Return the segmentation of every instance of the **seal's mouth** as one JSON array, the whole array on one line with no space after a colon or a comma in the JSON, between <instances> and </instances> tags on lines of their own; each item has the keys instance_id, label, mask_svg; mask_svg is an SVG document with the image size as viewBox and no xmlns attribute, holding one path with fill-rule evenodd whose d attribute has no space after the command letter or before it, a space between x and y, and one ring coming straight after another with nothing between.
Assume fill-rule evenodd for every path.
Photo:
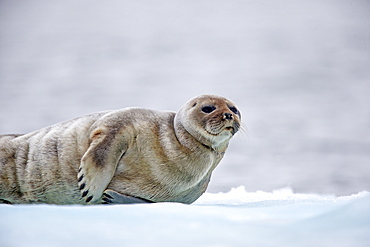
<instances>
[{"instance_id":1,"label":"seal's mouth","mask_svg":"<svg viewBox=\"0 0 370 247\"><path fill-rule=\"evenodd\" d=\"M237 131L238 130L234 127L232 126L229 126L225 127L225 130L230 131L230 132L233 136Z\"/></svg>"},{"instance_id":2,"label":"seal's mouth","mask_svg":"<svg viewBox=\"0 0 370 247\"><path fill-rule=\"evenodd\" d=\"M228 127L223 128L220 130L216 132L216 131L213 132L206 130L208 134L212 135L213 136L217 136L223 132L225 130L230 131L233 136L236 132L235 128L231 126L226 126Z\"/></svg>"}]
</instances>

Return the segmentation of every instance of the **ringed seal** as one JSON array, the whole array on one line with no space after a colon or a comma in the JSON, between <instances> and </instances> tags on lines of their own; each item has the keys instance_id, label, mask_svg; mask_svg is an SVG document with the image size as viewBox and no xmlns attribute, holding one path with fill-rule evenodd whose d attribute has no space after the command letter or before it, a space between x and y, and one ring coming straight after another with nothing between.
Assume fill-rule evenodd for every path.
<instances>
[{"instance_id":1,"label":"ringed seal","mask_svg":"<svg viewBox=\"0 0 370 247\"><path fill-rule=\"evenodd\" d=\"M20 204L35 203L64 204L136 203L149 202L169 202L192 203L204 193L210 180L211 174L223 157L230 139L240 128L241 115L235 104L223 97L211 95L201 95L190 100L177 112L162 112L138 108L130 108L96 113L64 122L23 135L0 135L0 203Z\"/></svg>"}]
</instances>

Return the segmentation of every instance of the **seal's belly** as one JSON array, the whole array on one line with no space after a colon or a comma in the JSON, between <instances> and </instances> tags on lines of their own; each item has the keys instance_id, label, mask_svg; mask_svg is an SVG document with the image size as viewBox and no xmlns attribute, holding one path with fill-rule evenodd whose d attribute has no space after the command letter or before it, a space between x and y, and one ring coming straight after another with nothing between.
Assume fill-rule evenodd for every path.
<instances>
[{"instance_id":1,"label":"seal's belly","mask_svg":"<svg viewBox=\"0 0 370 247\"><path fill-rule=\"evenodd\" d=\"M77 178L78 169L82 155L85 151L87 146L84 134L94 120L90 118L87 119L81 118L42 129L26 135L8 136L4 136L0 137L0 198L11 203L37 203L68 204L83 203L78 187Z\"/></svg>"},{"instance_id":2,"label":"seal's belly","mask_svg":"<svg viewBox=\"0 0 370 247\"><path fill-rule=\"evenodd\" d=\"M77 175L78 159L76 159L76 169L72 166L66 166L66 163L61 163L57 160L63 160L65 157L59 157L59 154L45 149L45 145L41 143L35 147L33 141L24 140L18 141L7 142L5 147L3 142L0 151L0 198L11 203L44 203L61 204L80 203L80 195L76 179Z\"/></svg>"}]
</instances>

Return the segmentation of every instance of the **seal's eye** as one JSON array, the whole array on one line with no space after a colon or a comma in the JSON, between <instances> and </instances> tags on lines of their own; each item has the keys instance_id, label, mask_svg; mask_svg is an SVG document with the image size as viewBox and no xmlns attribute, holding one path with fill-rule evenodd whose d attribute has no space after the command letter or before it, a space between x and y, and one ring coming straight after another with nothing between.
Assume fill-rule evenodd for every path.
<instances>
[{"instance_id":1,"label":"seal's eye","mask_svg":"<svg viewBox=\"0 0 370 247\"><path fill-rule=\"evenodd\" d=\"M239 113L236 107L229 107L229 108L234 114L238 114Z\"/></svg>"},{"instance_id":2,"label":"seal's eye","mask_svg":"<svg viewBox=\"0 0 370 247\"><path fill-rule=\"evenodd\" d=\"M216 107L212 106L204 106L201 110L205 113L210 113L216 109Z\"/></svg>"}]
</instances>

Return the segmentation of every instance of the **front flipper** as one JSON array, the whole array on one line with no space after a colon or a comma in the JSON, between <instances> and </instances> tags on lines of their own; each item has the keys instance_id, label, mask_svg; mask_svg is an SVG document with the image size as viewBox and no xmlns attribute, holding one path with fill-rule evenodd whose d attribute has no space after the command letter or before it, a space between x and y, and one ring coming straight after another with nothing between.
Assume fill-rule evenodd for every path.
<instances>
[{"instance_id":1,"label":"front flipper","mask_svg":"<svg viewBox=\"0 0 370 247\"><path fill-rule=\"evenodd\" d=\"M145 199L139 198L121 194L113 190L108 189L104 191L102 199L103 200L103 204L128 204L147 203L152 203L154 202Z\"/></svg>"},{"instance_id":2,"label":"front flipper","mask_svg":"<svg viewBox=\"0 0 370 247\"><path fill-rule=\"evenodd\" d=\"M104 191L114 176L118 162L127 149L127 141L124 134L114 129L107 129L102 127L94 130L91 135L90 138L91 143L85 154L82 157L78 174L78 183L81 194L87 203L96 203L101 197Z\"/></svg>"}]
</instances>

